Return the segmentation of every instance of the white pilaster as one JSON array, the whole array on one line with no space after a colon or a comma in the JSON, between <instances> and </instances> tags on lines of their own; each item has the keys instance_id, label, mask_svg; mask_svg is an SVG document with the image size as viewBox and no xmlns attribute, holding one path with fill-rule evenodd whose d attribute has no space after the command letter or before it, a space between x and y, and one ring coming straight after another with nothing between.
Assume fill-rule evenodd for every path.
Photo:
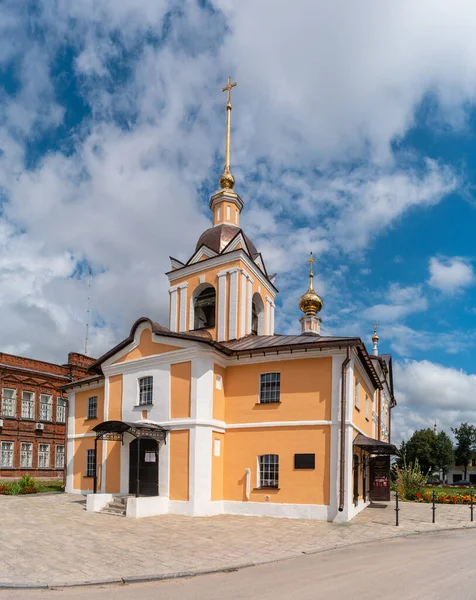
<instances>
[{"instance_id":1,"label":"white pilaster","mask_svg":"<svg viewBox=\"0 0 476 600\"><path fill-rule=\"evenodd\" d=\"M247 274L243 269L241 272L241 288L240 321L240 337L245 336L246 332L246 307L247 285Z\"/></svg>"},{"instance_id":2,"label":"white pilaster","mask_svg":"<svg viewBox=\"0 0 476 600\"><path fill-rule=\"evenodd\" d=\"M176 332L177 330L177 289L175 288L169 291L170 295L170 305L169 326L170 330Z\"/></svg>"},{"instance_id":3,"label":"white pilaster","mask_svg":"<svg viewBox=\"0 0 476 600\"><path fill-rule=\"evenodd\" d=\"M275 308L275 304L273 303L271 303L270 316L270 328L269 335L274 335L274 320Z\"/></svg>"},{"instance_id":4,"label":"white pilaster","mask_svg":"<svg viewBox=\"0 0 476 600\"><path fill-rule=\"evenodd\" d=\"M266 296L265 317L265 335L270 335L271 333L271 307L272 299L268 296Z\"/></svg>"},{"instance_id":5,"label":"white pilaster","mask_svg":"<svg viewBox=\"0 0 476 600\"><path fill-rule=\"evenodd\" d=\"M227 271L223 271L218 273L218 318L217 341L226 341L226 306L227 302L226 295L226 283Z\"/></svg>"},{"instance_id":6,"label":"white pilaster","mask_svg":"<svg viewBox=\"0 0 476 600\"><path fill-rule=\"evenodd\" d=\"M180 288L180 309L179 328L179 332L183 332L187 331L186 321L187 309L187 284L183 284Z\"/></svg>"},{"instance_id":7,"label":"white pilaster","mask_svg":"<svg viewBox=\"0 0 476 600\"><path fill-rule=\"evenodd\" d=\"M252 325L252 297L253 293L252 290L252 286L253 280L250 278L248 278L247 288L247 322L246 333L249 334L251 333Z\"/></svg>"},{"instance_id":8,"label":"white pilaster","mask_svg":"<svg viewBox=\"0 0 476 600\"><path fill-rule=\"evenodd\" d=\"M68 408L67 431L66 464L66 483L65 490L68 494L73 492L74 455L74 429L75 417L74 419L75 411L75 392L69 392L68 397Z\"/></svg>"},{"instance_id":9,"label":"white pilaster","mask_svg":"<svg viewBox=\"0 0 476 600\"><path fill-rule=\"evenodd\" d=\"M237 268L229 270L230 276L229 308L229 326L228 339L237 339L237 330L238 308L238 275L239 269Z\"/></svg>"}]
</instances>

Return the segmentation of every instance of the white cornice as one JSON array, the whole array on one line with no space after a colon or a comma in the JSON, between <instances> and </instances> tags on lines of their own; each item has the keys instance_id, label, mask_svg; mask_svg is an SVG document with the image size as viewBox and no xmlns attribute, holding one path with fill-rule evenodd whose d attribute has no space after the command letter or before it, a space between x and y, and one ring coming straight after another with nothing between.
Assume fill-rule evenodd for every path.
<instances>
[{"instance_id":1,"label":"white cornice","mask_svg":"<svg viewBox=\"0 0 476 600\"><path fill-rule=\"evenodd\" d=\"M208 258L212 258L219 255L215 252L215 251L205 246L203 246L199 248L199 249L193 256L190 260L188 264L195 264L200 261L200 260L204 255Z\"/></svg>"},{"instance_id":2,"label":"white cornice","mask_svg":"<svg viewBox=\"0 0 476 600\"><path fill-rule=\"evenodd\" d=\"M310 358L323 358L341 355L342 357L346 353L338 349L328 349L324 350L312 349L297 349L292 352L283 350L276 354L280 347L270 347L261 349L262 352L266 352L266 355L253 354L252 356L246 355L235 356L227 358L228 366L236 366L270 362L288 360L300 360Z\"/></svg>"}]
</instances>

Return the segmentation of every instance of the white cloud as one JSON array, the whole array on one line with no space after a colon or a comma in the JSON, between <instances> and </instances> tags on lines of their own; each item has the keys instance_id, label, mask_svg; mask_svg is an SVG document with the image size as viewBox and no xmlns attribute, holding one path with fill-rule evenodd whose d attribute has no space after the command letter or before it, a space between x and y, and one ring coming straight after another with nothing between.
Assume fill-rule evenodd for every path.
<instances>
[{"instance_id":1,"label":"white cloud","mask_svg":"<svg viewBox=\"0 0 476 600\"><path fill-rule=\"evenodd\" d=\"M395 364L394 378L396 385L396 396L398 404L393 414L394 440L408 439L415 430L425 427L432 427L436 420L439 430L443 429L450 434L450 427L454 427L465 421L476 424L476 375L440 365L426 360L420 361L414 361L406 360Z\"/></svg>"},{"instance_id":2,"label":"white cloud","mask_svg":"<svg viewBox=\"0 0 476 600\"><path fill-rule=\"evenodd\" d=\"M428 282L431 286L445 293L450 294L458 292L474 283L475 279L474 273L472 265L463 259L459 258L453 258L442 260L432 256L429 263L430 277Z\"/></svg>"},{"instance_id":3,"label":"white cloud","mask_svg":"<svg viewBox=\"0 0 476 600\"><path fill-rule=\"evenodd\" d=\"M364 310L362 314L364 318L377 320L385 323L394 322L400 320L404 317L415 312L427 311L428 306L428 302L425 296L423 295L421 286L413 286L403 287L396 283L391 283L387 292L387 297L388 303L384 304L377 304Z\"/></svg>"}]
</instances>

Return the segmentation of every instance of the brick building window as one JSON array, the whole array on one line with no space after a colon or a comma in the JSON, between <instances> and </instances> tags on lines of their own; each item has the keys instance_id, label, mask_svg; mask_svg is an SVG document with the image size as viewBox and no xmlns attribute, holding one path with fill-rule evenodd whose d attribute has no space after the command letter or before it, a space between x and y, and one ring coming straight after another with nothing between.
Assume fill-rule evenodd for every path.
<instances>
[{"instance_id":1,"label":"brick building window","mask_svg":"<svg viewBox=\"0 0 476 600\"><path fill-rule=\"evenodd\" d=\"M280 373L265 373L260 375L260 386L259 403L269 403L280 402Z\"/></svg>"},{"instance_id":2,"label":"brick building window","mask_svg":"<svg viewBox=\"0 0 476 600\"><path fill-rule=\"evenodd\" d=\"M57 400L56 421L59 423L64 423L66 419L66 400L62 398L58 398Z\"/></svg>"},{"instance_id":3,"label":"brick building window","mask_svg":"<svg viewBox=\"0 0 476 600\"><path fill-rule=\"evenodd\" d=\"M16 399L16 389L3 388L2 393L2 417L15 417L16 413L15 407Z\"/></svg>"},{"instance_id":4,"label":"brick building window","mask_svg":"<svg viewBox=\"0 0 476 600\"><path fill-rule=\"evenodd\" d=\"M55 467L58 469L64 469L65 449L64 445L56 445L55 454Z\"/></svg>"},{"instance_id":5,"label":"brick building window","mask_svg":"<svg viewBox=\"0 0 476 600\"><path fill-rule=\"evenodd\" d=\"M87 419L95 419L97 418L97 414L98 398L97 396L93 396L88 399L87 415Z\"/></svg>"},{"instance_id":6,"label":"brick building window","mask_svg":"<svg viewBox=\"0 0 476 600\"><path fill-rule=\"evenodd\" d=\"M40 420L45 421L52 421L52 395L42 394L40 396Z\"/></svg>"},{"instance_id":7,"label":"brick building window","mask_svg":"<svg viewBox=\"0 0 476 600\"><path fill-rule=\"evenodd\" d=\"M95 473L95 469L96 459L95 450L93 449L89 449L91 450L87 450L86 457L86 477L94 477Z\"/></svg>"},{"instance_id":8,"label":"brick building window","mask_svg":"<svg viewBox=\"0 0 476 600\"><path fill-rule=\"evenodd\" d=\"M139 378L139 405L151 405L153 402L153 379L152 375L147 377Z\"/></svg>"},{"instance_id":9,"label":"brick building window","mask_svg":"<svg viewBox=\"0 0 476 600\"><path fill-rule=\"evenodd\" d=\"M50 468L50 444L39 444L38 459L38 468Z\"/></svg>"},{"instance_id":10,"label":"brick building window","mask_svg":"<svg viewBox=\"0 0 476 600\"><path fill-rule=\"evenodd\" d=\"M13 442L7 442L1 442L0 461L0 466L3 468L13 468L14 462Z\"/></svg>"},{"instance_id":11,"label":"brick building window","mask_svg":"<svg viewBox=\"0 0 476 600\"><path fill-rule=\"evenodd\" d=\"M22 405L21 414L22 418L27 419L34 419L34 392L24 391L22 394Z\"/></svg>"},{"instance_id":12,"label":"brick building window","mask_svg":"<svg viewBox=\"0 0 476 600\"><path fill-rule=\"evenodd\" d=\"M259 456L259 488L278 488L279 476L279 459L278 455L271 454Z\"/></svg>"},{"instance_id":13,"label":"brick building window","mask_svg":"<svg viewBox=\"0 0 476 600\"><path fill-rule=\"evenodd\" d=\"M33 444L31 443L22 442L20 450L20 468L32 468L33 464Z\"/></svg>"}]
</instances>

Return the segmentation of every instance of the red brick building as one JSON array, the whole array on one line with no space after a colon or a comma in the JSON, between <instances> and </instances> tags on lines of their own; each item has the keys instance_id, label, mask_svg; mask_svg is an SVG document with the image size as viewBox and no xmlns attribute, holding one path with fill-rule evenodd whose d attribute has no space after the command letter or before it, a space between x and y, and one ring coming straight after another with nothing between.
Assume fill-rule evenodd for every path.
<instances>
[{"instance_id":1,"label":"red brick building","mask_svg":"<svg viewBox=\"0 0 476 600\"><path fill-rule=\"evenodd\" d=\"M93 363L94 359L75 353L69 353L67 364L62 365L0 353L0 390L1 394L0 415L0 479L18 478L25 474L44 479L63 478L66 458L65 432L67 417L67 400L59 388L66 383L86 376L89 365Z\"/></svg>"}]
</instances>

